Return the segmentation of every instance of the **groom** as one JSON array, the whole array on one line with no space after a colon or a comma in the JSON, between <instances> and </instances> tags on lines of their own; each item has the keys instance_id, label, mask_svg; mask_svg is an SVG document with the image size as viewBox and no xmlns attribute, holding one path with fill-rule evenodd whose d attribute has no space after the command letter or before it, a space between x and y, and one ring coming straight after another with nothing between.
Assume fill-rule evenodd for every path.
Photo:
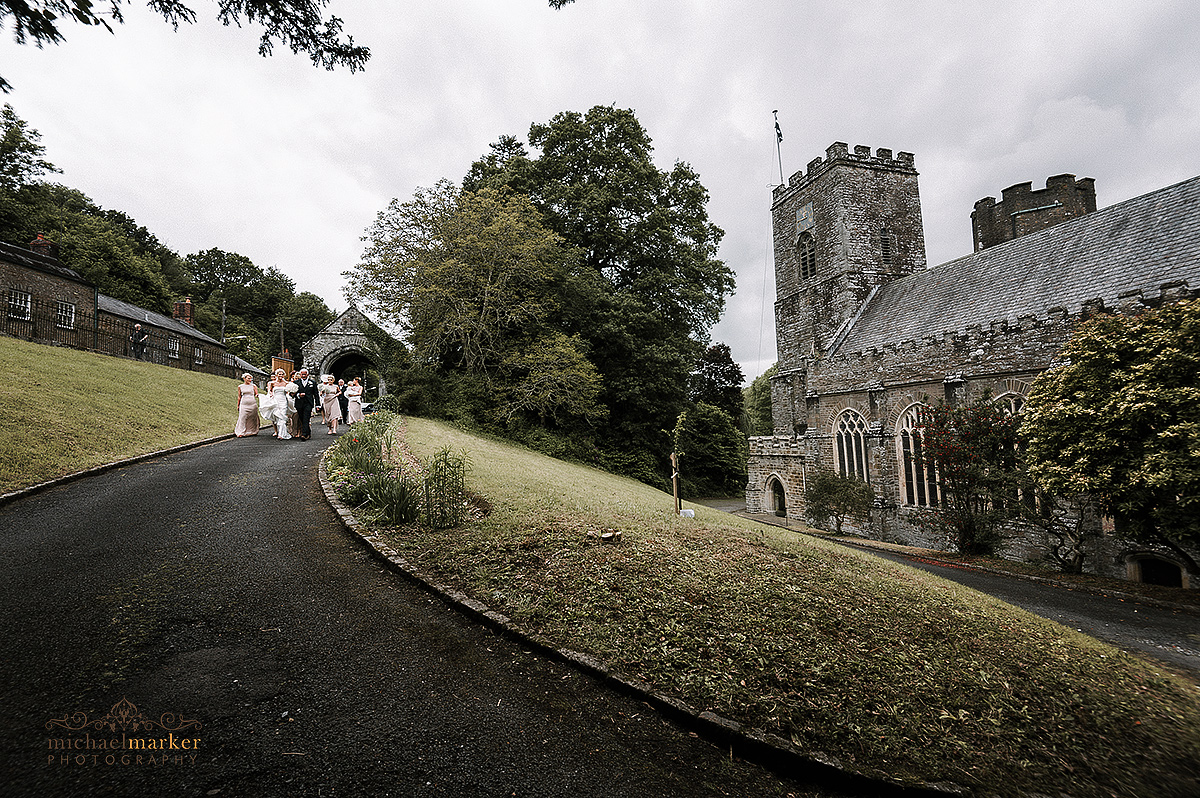
<instances>
[{"instance_id":1,"label":"groom","mask_svg":"<svg viewBox=\"0 0 1200 798\"><path fill-rule=\"evenodd\" d=\"M300 369L293 381L297 387L295 402L297 418L298 439L307 440L311 437L310 417L318 395L316 382L310 378L307 369Z\"/></svg>"}]
</instances>

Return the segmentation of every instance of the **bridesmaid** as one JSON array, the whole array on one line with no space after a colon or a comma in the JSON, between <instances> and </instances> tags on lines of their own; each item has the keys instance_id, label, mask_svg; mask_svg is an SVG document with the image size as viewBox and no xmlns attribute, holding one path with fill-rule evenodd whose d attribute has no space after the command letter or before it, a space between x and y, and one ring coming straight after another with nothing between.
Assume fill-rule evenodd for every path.
<instances>
[{"instance_id":1,"label":"bridesmaid","mask_svg":"<svg viewBox=\"0 0 1200 798\"><path fill-rule=\"evenodd\" d=\"M354 377L350 384L347 385L344 392L348 400L348 415L347 422L352 423L363 420L364 416L362 408L362 400L363 388L359 377Z\"/></svg>"},{"instance_id":2,"label":"bridesmaid","mask_svg":"<svg viewBox=\"0 0 1200 798\"><path fill-rule=\"evenodd\" d=\"M338 422L342 419L339 398L340 392L338 386L334 384L332 375L327 375L319 390L321 395L322 407L326 423L329 428L327 434L336 434Z\"/></svg>"},{"instance_id":3,"label":"bridesmaid","mask_svg":"<svg viewBox=\"0 0 1200 798\"><path fill-rule=\"evenodd\" d=\"M235 435L239 437L256 436L259 430L258 388L253 382L252 374L246 373L242 375L242 383L238 385L238 416L235 428Z\"/></svg>"}]
</instances>

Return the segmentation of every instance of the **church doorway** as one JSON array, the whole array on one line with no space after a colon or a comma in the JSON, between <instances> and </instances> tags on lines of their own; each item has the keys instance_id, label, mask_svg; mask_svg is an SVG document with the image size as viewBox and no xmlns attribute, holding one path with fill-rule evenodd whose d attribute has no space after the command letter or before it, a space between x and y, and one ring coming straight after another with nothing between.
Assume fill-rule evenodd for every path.
<instances>
[{"instance_id":1,"label":"church doorway","mask_svg":"<svg viewBox=\"0 0 1200 798\"><path fill-rule=\"evenodd\" d=\"M772 477L768 485L768 492L771 498L771 509L777 517L787 517L787 511L786 496L783 485L778 478Z\"/></svg>"}]
</instances>

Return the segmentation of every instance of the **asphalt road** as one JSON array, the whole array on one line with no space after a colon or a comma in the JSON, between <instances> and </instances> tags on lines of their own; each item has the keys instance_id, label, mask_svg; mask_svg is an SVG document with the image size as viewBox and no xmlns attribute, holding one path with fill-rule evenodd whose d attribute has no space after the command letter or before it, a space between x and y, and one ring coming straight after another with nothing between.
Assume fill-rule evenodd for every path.
<instances>
[{"instance_id":1,"label":"asphalt road","mask_svg":"<svg viewBox=\"0 0 1200 798\"><path fill-rule=\"evenodd\" d=\"M88 477L0 506L0 589L4 604L0 643L0 795L7 796L479 796L821 796L842 794L785 781L664 721L644 705L488 632L379 565L340 525L318 490L315 463L328 440L318 426L314 440L232 439Z\"/></svg>"}]
</instances>

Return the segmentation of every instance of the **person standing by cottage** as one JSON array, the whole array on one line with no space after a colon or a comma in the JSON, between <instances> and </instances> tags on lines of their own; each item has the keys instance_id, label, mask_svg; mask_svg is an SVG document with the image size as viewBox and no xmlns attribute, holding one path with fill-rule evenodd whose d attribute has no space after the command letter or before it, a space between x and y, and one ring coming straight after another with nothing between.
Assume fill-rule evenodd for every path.
<instances>
[{"instance_id":1,"label":"person standing by cottage","mask_svg":"<svg viewBox=\"0 0 1200 798\"><path fill-rule=\"evenodd\" d=\"M148 340L148 334L144 331L139 323L134 325L133 331L129 338L131 352L136 360L142 360L145 353Z\"/></svg>"},{"instance_id":2,"label":"person standing by cottage","mask_svg":"<svg viewBox=\"0 0 1200 798\"><path fill-rule=\"evenodd\" d=\"M238 437L257 436L259 429L259 419L258 388L253 382L252 374L246 373L242 375L242 383L238 385L238 415L234 434Z\"/></svg>"},{"instance_id":3,"label":"person standing by cottage","mask_svg":"<svg viewBox=\"0 0 1200 798\"><path fill-rule=\"evenodd\" d=\"M308 370L303 368L298 373L298 377L295 381L296 388L295 403L297 418L297 437L301 440L308 440L311 436L310 420L312 411L318 397L316 382L310 379Z\"/></svg>"}]
</instances>

